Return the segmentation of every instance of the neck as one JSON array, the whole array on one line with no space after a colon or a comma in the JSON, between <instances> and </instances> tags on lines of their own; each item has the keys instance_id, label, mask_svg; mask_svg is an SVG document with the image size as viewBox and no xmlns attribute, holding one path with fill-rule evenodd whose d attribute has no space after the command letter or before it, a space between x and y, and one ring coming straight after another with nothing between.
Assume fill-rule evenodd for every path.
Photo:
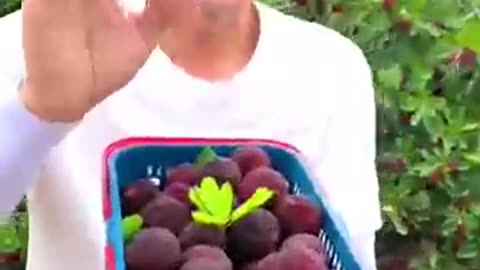
<instances>
[{"instance_id":1,"label":"neck","mask_svg":"<svg viewBox=\"0 0 480 270\"><path fill-rule=\"evenodd\" d=\"M188 73L194 76L211 80L220 79L224 79L232 76L243 68L249 61L256 47L259 31L259 24L257 10L251 4L243 8L237 8L235 14L227 12L216 12L209 17L208 10L201 10L199 19L193 19L190 25L185 27L173 27L166 31L162 38L171 41L170 43L160 42L162 49L171 59L174 64L181 67Z\"/></svg>"}]
</instances>

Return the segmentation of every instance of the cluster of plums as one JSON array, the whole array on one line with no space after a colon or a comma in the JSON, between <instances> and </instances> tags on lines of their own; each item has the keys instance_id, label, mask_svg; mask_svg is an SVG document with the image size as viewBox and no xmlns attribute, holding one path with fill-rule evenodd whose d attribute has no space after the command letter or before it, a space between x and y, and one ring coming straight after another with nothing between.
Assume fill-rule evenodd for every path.
<instances>
[{"instance_id":1,"label":"cluster of plums","mask_svg":"<svg viewBox=\"0 0 480 270\"><path fill-rule=\"evenodd\" d=\"M143 227L129 242L125 243L125 259L128 270L327 270L322 244L317 236L320 230L321 214L320 210L306 198L300 195L290 194L289 182L283 175L272 167L270 158L262 148L254 146L243 146L236 149L231 157L218 157L201 167L189 163L185 163L168 170L165 183L161 188L150 180L137 180L122 190L122 211L125 216L139 214L143 220ZM206 176L214 177L219 185L227 181L232 185L235 194L236 204L240 204L249 198L260 187L265 187L274 192L275 196L261 208L256 209L227 228L194 222L191 214L194 206L190 201L188 194L191 187L196 186Z\"/></svg>"}]
</instances>

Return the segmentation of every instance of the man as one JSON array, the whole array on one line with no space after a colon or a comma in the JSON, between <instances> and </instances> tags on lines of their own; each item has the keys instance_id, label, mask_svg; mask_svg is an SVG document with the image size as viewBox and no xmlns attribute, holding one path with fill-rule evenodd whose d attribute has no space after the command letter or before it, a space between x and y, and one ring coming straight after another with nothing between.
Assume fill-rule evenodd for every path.
<instances>
[{"instance_id":1,"label":"man","mask_svg":"<svg viewBox=\"0 0 480 270\"><path fill-rule=\"evenodd\" d=\"M102 151L110 142L129 136L143 136L221 138L255 138L276 140L294 145L303 152L317 179L316 184L321 195L330 202L339 221L346 226L346 236L354 254L365 270L375 269L374 248L374 233L381 226L375 165L375 126L374 97L369 67L360 50L350 41L333 31L319 25L301 21L249 0L150 0L145 7L137 0L123 3L123 8L112 0L24 0L23 10L0 20L0 131L0 210L5 217L28 190L31 227L28 260L28 270L104 270L105 229L102 220L100 168Z\"/></svg>"}]
</instances>

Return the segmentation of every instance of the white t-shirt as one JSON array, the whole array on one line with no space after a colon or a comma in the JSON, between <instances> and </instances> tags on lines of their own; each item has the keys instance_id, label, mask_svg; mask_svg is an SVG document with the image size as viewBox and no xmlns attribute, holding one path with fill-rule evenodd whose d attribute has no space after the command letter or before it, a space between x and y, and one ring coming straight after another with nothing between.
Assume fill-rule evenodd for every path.
<instances>
[{"instance_id":1,"label":"white t-shirt","mask_svg":"<svg viewBox=\"0 0 480 270\"><path fill-rule=\"evenodd\" d=\"M74 129L64 125L41 122L23 108L16 95L25 73L21 42L21 12L0 19L0 36L5 37L0 43L0 163L0 211L9 212L21 195L29 189L30 229L30 245L28 259L28 270L104 270L105 227L103 222L100 178L102 152L110 142L129 136L194 137L205 138L254 138L275 140L293 145L302 152L317 179L318 190L333 207L336 214L346 225L353 251L365 270L375 269L373 245L375 232L381 225L377 180L375 166L375 115L374 94L369 67L360 49L349 40L332 30L285 15L263 5L258 5L261 24L261 34L255 54L249 64L231 80L213 83L192 77L176 66L159 50L154 51L148 61L128 85L96 107Z\"/></svg>"}]
</instances>

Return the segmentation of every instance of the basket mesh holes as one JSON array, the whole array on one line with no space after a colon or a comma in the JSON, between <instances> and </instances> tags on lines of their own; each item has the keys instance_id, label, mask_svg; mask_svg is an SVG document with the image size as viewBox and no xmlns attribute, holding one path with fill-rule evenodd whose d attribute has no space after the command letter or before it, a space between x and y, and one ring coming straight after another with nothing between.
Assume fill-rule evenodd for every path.
<instances>
[{"instance_id":1,"label":"basket mesh holes","mask_svg":"<svg viewBox=\"0 0 480 270\"><path fill-rule=\"evenodd\" d=\"M160 164L155 164L157 165L149 165L146 170L146 178L150 181L157 186L161 186L162 182L164 182L164 178L166 177L165 172L166 171L164 167Z\"/></svg>"}]
</instances>

